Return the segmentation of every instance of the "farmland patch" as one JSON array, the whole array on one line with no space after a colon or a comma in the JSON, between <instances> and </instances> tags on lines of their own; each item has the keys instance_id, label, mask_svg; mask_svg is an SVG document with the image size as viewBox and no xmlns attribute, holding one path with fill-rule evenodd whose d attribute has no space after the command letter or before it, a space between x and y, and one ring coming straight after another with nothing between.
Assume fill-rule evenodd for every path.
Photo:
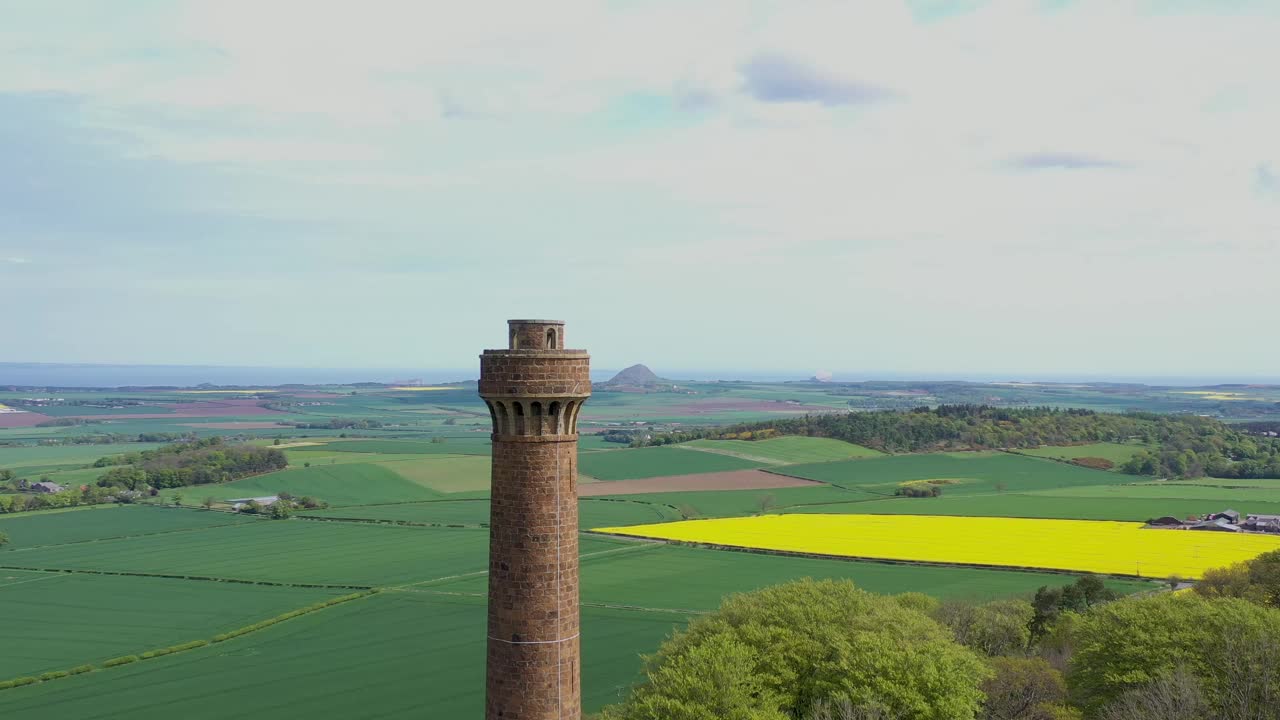
<instances>
[{"instance_id":1,"label":"farmland patch","mask_svg":"<svg viewBox=\"0 0 1280 720\"><path fill-rule=\"evenodd\" d=\"M813 481L754 470L734 471L623 480L580 485L578 489L579 497L606 496L670 492L731 490L752 490L797 487L813 487L823 485Z\"/></svg>"},{"instance_id":2,"label":"farmland patch","mask_svg":"<svg viewBox=\"0 0 1280 720\"><path fill-rule=\"evenodd\" d=\"M583 474L606 481L672 476L751 469L760 467L764 464L729 456L683 450L672 447L655 447L607 452L582 454L579 459L579 471Z\"/></svg>"},{"instance_id":3,"label":"farmland patch","mask_svg":"<svg viewBox=\"0 0 1280 720\"><path fill-rule=\"evenodd\" d=\"M271 707L271 717L281 720L341 717L406 717L421 715L425 702L435 718L471 718L483 715L485 606L483 599L402 592L386 593L303 616L250 635L186 653L0 693L0 712L9 717L127 717L137 720L171 720L178 705L185 720L221 720L236 708ZM684 618L678 615L584 607L582 622L582 690L584 709L590 713L614 701L638 678L640 653L651 653Z\"/></svg>"},{"instance_id":4,"label":"farmland patch","mask_svg":"<svg viewBox=\"0 0 1280 720\"><path fill-rule=\"evenodd\" d=\"M975 494L1011 491L1040 490L1086 485L1123 484L1130 479L1125 476L1041 459L1003 453L938 453L932 454L906 455L779 467L774 471L798 477L863 489L870 492L892 496L901 482L942 478L972 480L964 484L945 488L944 495Z\"/></svg>"},{"instance_id":5,"label":"farmland patch","mask_svg":"<svg viewBox=\"0 0 1280 720\"><path fill-rule=\"evenodd\" d=\"M676 447L719 452L752 460L774 464L795 464L834 461L860 457L874 457L884 455L878 451L858 445L835 439L791 436L749 441L739 440L697 440L682 444Z\"/></svg>"},{"instance_id":6,"label":"farmland patch","mask_svg":"<svg viewBox=\"0 0 1280 720\"><path fill-rule=\"evenodd\" d=\"M1253 535L1146 529L1139 523L1092 521L919 516L850 515L773 515L760 517L692 521L643 526L606 528L601 532L737 547L873 559L1088 572L1160 578L1175 574L1198 579L1206 568L1226 566L1280 547L1280 537Z\"/></svg>"},{"instance_id":7,"label":"farmland patch","mask_svg":"<svg viewBox=\"0 0 1280 720\"><path fill-rule=\"evenodd\" d=\"M5 651L0 654L0 678L35 675L48 670L59 670L212 636L338 594L334 591L222 583L206 583L173 579L11 571L0 569L0 615L10 619L5 631Z\"/></svg>"},{"instance_id":8,"label":"farmland patch","mask_svg":"<svg viewBox=\"0 0 1280 720\"><path fill-rule=\"evenodd\" d=\"M164 533L254 522L255 518L215 512L133 505L101 505L58 510L0 515L0 530L8 534L10 542L0 553L0 564L18 564L25 554L11 551L38 546L77 543L93 540Z\"/></svg>"}]
</instances>

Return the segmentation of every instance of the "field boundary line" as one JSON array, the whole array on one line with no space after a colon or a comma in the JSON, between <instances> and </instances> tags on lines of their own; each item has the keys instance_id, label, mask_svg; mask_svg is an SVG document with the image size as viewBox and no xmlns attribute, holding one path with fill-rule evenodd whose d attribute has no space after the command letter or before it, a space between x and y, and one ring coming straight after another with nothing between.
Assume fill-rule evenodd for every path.
<instances>
[{"instance_id":1,"label":"field boundary line","mask_svg":"<svg viewBox=\"0 0 1280 720\"><path fill-rule=\"evenodd\" d=\"M53 579L57 579L59 575L53 574L48 575L0 584L0 589L29 583Z\"/></svg>"},{"instance_id":2,"label":"field boundary line","mask_svg":"<svg viewBox=\"0 0 1280 720\"><path fill-rule=\"evenodd\" d=\"M627 611L661 613L683 615L709 615L716 611L710 610L699 610L676 608L663 608L622 604L586 601L581 601L580 606L587 607ZM405 592L413 594L450 596L476 598L487 598L487 593L477 593L423 589L391 589L390 592Z\"/></svg>"},{"instance_id":3,"label":"field boundary line","mask_svg":"<svg viewBox=\"0 0 1280 720\"><path fill-rule=\"evenodd\" d=\"M162 573L150 573L130 571L119 571L71 568L49 568L0 565L0 570L13 570L62 574L81 574L130 577L143 577L210 582L219 582L289 588L310 589L353 590L368 591L374 589L372 585L295 583L195 575L185 575Z\"/></svg>"},{"instance_id":4,"label":"field boundary line","mask_svg":"<svg viewBox=\"0 0 1280 720\"><path fill-rule=\"evenodd\" d=\"M384 589L395 591L405 591L409 588L428 585L434 583L445 582L489 574L489 569L476 571L392 586L388 586ZM646 538L639 538L646 542L629 544L622 547L599 551L579 556L579 560L593 558L604 555L630 551L646 550L666 544L664 541ZM620 537L606 533L595 533L581 530L580 534L616 539Z\"/></svg>"},{"instance_id":5,"label":"field boundary line","mask_svg":"<svg viewBox=\"0 0 1280 720\"><path fill-rule=\"evenodd\" d=\"M332 598L264 619L256 623L216 635L210 639L199 639L176 645L108 659L99 667L86 663L69 670L56 670L46 672L37 677L28 676L0 682L0 690L47 682L81 674L114 668L139 662L207 647L260 631L295 618L321 611L336 606L375 595L379 591L371 588L360 592Z\"/></svg>"}]
</instances>

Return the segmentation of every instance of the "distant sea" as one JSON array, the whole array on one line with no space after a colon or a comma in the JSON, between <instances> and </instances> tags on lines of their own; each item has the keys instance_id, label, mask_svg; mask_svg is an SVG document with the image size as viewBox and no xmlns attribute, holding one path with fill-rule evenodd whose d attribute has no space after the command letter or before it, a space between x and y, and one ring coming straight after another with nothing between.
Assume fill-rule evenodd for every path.
<instances>
[{"instance_id":1,"label":"distant sea","mask_svg":"<svg viewBox=\"0 0 1280 720\"><path fill-rule=\"evenodd\" d=\"M377 368L299 368L232 366L70 364L0 362L0 385L110 388L126 386L166 386L189 387L205 384L242 386L296 384L346 384L364 382L393 383L415 381L427 384L476 380L479 369ZM833 374L832 382L887 381L1058 382L1101 382L1180 386L1206 386L1220 384L1280 384L1280 377L1240 376L1179 376L1081 375L1018 373L922 373L911 375L890 371L838 371ZM701 381L726 380L765 382L805 381L812 376L814 372L792 371L679 370L654 367L655 373L666 378ZM592 371L592 380L598 382L610 379L620 368L599 368Z\"/></svg>"}]
</instances>

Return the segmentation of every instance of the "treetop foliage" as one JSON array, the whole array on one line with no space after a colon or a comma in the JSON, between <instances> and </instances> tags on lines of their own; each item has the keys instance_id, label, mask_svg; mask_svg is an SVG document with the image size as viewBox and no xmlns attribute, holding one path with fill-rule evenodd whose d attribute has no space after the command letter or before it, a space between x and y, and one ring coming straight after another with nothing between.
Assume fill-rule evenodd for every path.
<instances>
[{"instance_id":1,"label":"treetop foliage","mask_svg":"<svg viewBox=\"0 0 1280 720\"><path fill-rule=\"evenodd\" d=\"M860 706L879 706L900 716L933 720L973 716L983 700L979 685L991 672L979 656L955 642L950 631L918 609L920 599L877 596L858 589L850 581L804 580L730 597L715 614L692 621L688 629L668 640L648 662L647 678L624 703L605 710L606 720L770 720L804 716L819 704L838 699Z\"/></svg>"}]
</instances>

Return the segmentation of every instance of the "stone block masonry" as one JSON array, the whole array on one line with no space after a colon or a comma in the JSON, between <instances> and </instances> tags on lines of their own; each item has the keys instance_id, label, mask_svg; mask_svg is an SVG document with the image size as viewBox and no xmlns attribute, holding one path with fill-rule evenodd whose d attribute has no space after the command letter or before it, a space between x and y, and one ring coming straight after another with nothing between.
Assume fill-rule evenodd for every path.
<instances>
[{"instance_id":1,"label":"stone block masonry","mask_svg":"<svg viewBox=\"0 0 1280 720\"><path fill-rule=\"evenodd\" d=\"M486 695L486 720L579 720L581 715L577 489L577 416L582 404L590 396L589 357L584 350L564 350L564 322L544 320L510 320L507 350L486 350L481 357L480 394L488 406L493 424Z\"/></svg>"}]
</instances>

